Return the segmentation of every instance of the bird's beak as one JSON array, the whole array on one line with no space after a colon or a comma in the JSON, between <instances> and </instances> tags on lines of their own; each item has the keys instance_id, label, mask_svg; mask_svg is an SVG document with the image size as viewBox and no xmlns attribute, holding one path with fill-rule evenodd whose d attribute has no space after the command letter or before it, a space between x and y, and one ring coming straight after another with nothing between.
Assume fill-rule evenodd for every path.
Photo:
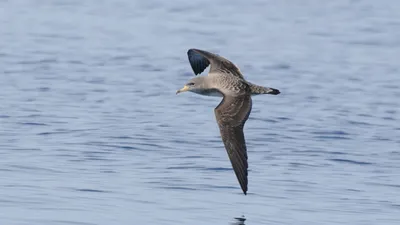
<instances>
[{"instance_id":1,"label":"bird's beak","mask_svg":"<svg viewBox=\"0 0 400 225\"><path fill-rule=\"evenodd\" d=\"M182 89L180 89L175 93L178 94L182 92L185 92L189 90L189 87L185 85Z\"/></svg>"}]
</instances>

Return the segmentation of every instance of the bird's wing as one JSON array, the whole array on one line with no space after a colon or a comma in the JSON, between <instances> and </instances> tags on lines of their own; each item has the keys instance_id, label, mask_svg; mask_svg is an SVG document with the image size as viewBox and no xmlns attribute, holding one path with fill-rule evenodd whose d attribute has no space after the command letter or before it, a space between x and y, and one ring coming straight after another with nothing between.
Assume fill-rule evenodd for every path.
<instances>
[{"instance_id":1,"label":"bird's wing","mask_svg":"<svg viewBox=\"0 0 400 225\"><path fill-rule=\"evenodd\" d=\"M211 63L209 74L216 73L221 73L230 74L239 78L243 79L243 75L241 73L239 68L234 64L230 61L223 57L203 50L195 49L189 49L187 53L188 54L188 58L195 75L202 73Z\"/></svg>"},{"instance_id":2,"label":"bird's wing","mask_svg":"<svg viewBox=\"0 0 400 225\"><path fill-rule=\"evenodd\" d=\"M236 97L230 96L225 96L219 105L215 108L215 112L217 123L218 123L222 139L226 149L233 168L237 178L245 195L247 193L248 175L247 168L248 170L247 152L243 130L244 125L248 118L252 108L252 102L250 94L244 94Z\"/></svg>"}]
</instances>

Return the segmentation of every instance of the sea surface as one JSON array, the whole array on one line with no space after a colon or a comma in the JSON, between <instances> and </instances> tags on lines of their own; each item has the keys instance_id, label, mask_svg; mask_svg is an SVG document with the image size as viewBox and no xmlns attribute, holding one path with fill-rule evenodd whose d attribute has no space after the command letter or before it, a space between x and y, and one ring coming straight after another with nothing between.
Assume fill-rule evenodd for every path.
<instances>
[{"instance_id":1,"label":"sea surface","mask_svg":"<svg viewBox=\"0 0 400 225\"><path fill-rule=\"evenodd\" d=\"M215 0L190 1L184 0L118 0L114 1L96 0L0 0L0 225L113 225L136 224L178 225L260 224L309 225L395 225L400 224L400 0L348 0L329 1ZM253 110L245 127L249 161L249 191L247 196L243 195L232 169L220 137L214 114L219 98L202 96L191 93L175 94L194 75L188 62L186 53L189 48L204 49L225 56L239 66L246 79L254 83L279 89L282 94L253 97Z\"/></svg>"}]
</instances>

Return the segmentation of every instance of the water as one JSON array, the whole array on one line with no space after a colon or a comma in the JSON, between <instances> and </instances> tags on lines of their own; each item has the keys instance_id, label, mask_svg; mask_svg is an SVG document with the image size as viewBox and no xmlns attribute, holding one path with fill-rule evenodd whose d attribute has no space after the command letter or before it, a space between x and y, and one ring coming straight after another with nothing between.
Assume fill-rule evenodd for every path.
<instances>
[{"instance_id":1,"label":"water","mask_svg":"<svg viewBox=\"0 0 400 225\"><path fill-rule=\"evenodd\" d=\"M14 225L35 224L69 225L136 224L357 224L399 224L400 220L400 67L400 3L396 1L230 1L163 1L159 0L147 1L43 1L0 1L0 85L0 224ZM237 64L249 81L278 89L283 93L277 96L255 96L253 110L245 127L249 159L249 193L245 197L241 192L220 139L213 111L219 100L188 93L176 96L174 92L193 76L186 54L187 49L195 47L220 53Z\"/></svg>"}]
</instances>

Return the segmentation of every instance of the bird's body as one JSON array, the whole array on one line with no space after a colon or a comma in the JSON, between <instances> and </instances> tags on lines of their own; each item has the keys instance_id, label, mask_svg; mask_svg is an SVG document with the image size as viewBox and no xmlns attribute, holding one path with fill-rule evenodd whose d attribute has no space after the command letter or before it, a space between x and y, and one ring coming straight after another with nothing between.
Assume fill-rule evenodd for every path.
<instances>
[{"instance_id":1,"label":"bird's body","mask_svg":"<svg viewBox=\"0 0 400 225\"><path fill-rule=\"evenodd\" d=\"M204 71L207 66L211 64L208 76L197 76L192 79L181 89L176 92L178 93L188 91L203 95L223 97L222 101L214 110L217 122L219 126L222 140L226 149L234 170L244 194L247 194L247 186L248 182L247 175L248 164L247 159L247 152L243 130L244 125L250 114L252 107L251 95L268 94L280 94L279 90L271 88L255 85L245 80L238 67L228 60L222 57L206 51L195 49L189 49L188 54L189 60L193 70L196 75Z\"/></svg>"}]
</instances>

